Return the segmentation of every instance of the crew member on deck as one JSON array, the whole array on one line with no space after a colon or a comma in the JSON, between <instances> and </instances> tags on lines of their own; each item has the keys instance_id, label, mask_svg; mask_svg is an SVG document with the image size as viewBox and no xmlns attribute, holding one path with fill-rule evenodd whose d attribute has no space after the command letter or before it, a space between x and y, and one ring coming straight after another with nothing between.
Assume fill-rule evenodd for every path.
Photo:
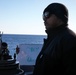
<instances>
[{"instance_id":1,"label":"crew member on deck","mask_svg":"<svg viewBox=\"0 0 76 75\"><path fill-rule=\"evenodd\" d=\"M3 60L11 59L12 58L9 54L8 45L6 42L2 42L1 47L1 49L2 53L1 51L2 55L1 53L2 56L1 56Z\"/></svg>"}]
</instances>

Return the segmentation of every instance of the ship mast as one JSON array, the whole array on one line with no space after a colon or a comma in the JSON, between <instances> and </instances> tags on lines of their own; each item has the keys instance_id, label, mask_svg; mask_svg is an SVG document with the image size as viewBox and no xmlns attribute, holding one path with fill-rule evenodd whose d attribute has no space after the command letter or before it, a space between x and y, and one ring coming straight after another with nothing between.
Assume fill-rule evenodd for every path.
<instances>
[{"instance_id":1,"label":"ship mast","mask_svg":"<svg viewBox=\"0 0 76 75\"><path fill-rule=\"evenodd\" d=\"M0 50L1 50L2 38L3 31L2 33L0 30Z\"/></svg>"}]
</instances>

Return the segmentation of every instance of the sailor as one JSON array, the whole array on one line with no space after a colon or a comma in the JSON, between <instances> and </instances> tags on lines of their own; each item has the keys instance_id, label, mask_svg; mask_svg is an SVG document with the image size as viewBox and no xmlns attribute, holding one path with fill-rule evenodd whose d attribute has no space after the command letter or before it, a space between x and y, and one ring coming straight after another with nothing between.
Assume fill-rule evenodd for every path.
<instances>
[{"instance_id":1,"label":"sailor","mask_svg":"<svg viewBox=\"0 0 76 75\"><path fill-rule=\"evenodd\" d=\"M17 55L20 51L20 49L18 45L17 45L16 49L16 53Z\"/></svg>"},{"instance_id":2,"label":"sailor","mask_svg":"<svg viewBox=\"0 0 76 75\"><path fill-rule=\"evenodd\" d=\"M6 60L11 58L10 54L9 56L8 44L6 42L2 42L1 48L2 46L1 50L2 48L2 56L3 60Z\"/></svg>"}]
</instances>

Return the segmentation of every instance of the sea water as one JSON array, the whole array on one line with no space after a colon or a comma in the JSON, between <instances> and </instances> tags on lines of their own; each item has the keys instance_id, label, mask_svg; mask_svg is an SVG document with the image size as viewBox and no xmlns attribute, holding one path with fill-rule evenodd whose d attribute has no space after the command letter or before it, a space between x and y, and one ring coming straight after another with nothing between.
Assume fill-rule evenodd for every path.
<instances>
[{"instance_id":1,"label":"sea water","mask_svg":"<svg viewBox=\"0 0 76 75\"><path fill-rule=\"evenodd\" d=\"M20 44L43 44L43 39L46 38L46 35L26 35L12 34L3 34L2 36L2 40L3 42L7 42L9 51L11 52L9 53L13 56L14 53L16 49L16 46Z\"/></svg>"}]
</instances>

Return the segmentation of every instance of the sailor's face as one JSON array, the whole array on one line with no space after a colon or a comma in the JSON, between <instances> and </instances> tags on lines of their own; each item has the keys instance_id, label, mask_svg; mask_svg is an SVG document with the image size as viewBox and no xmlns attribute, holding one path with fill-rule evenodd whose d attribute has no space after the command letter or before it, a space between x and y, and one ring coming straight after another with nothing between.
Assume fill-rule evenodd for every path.
<instances>
[{"instance_id":1,"label":"sailor's face","mask_svg":"<svg viewBox=\"0 0 76 75\"><path fill-rule=\"evenodd\" d=\"M43 15L44 24L46 29L52 28L56 27L58 22L58 18L53 14L49 15L48 11L47 13L46 11Z\"/></svg>"}]
</instances>

